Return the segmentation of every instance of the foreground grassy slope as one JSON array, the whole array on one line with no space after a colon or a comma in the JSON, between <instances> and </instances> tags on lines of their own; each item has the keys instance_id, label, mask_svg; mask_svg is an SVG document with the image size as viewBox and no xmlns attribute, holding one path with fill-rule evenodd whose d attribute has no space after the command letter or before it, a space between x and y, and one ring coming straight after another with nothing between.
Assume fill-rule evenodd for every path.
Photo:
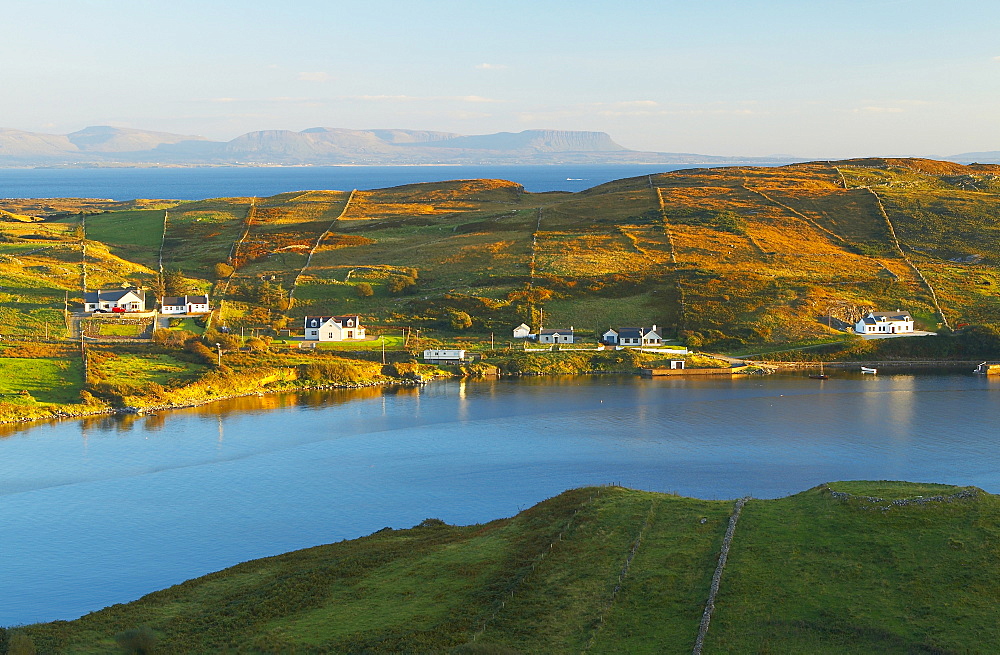
<instances>
[{"instance_id":1,"label":"foreground grassy slope","mask_svg":"<svg viewBox=\"0 0 1000 655\"><path fill-rule=\"evenodd\" d=\"M99 653L115 648L115 635L146 629L157 641L157 652L462 652L468 643L502 645L516 652L681 653L691 652L733 502L698 500L611 487L571 490L514 517L465 528L429 519L411 530L383 530L367 537L250 562L76 620L19 628L42 652ZM748 501L737 528L704 652L916 653L995 652L1000 646L995 610L999 585L1000 499L976 489L902 483L853 482L825 485L785 499Z\"/></svg>"}]
</instances>

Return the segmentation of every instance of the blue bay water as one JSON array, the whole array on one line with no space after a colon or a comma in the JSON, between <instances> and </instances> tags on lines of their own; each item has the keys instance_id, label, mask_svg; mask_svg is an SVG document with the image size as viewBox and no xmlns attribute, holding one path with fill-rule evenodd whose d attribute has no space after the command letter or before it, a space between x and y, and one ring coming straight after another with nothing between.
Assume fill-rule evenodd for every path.
<instances>
[{"instance_id":1,"label":"blue bay water","mask_svg":"<svg viewBox=\"0 0 1000 655\"><path fill-rule=\"evenodd\" d=\"M0 441L0 581L0 625L72 618L245 560L360 536L385 527L406 528L432 516L463 525L508 516L571 487L610 483L704 498L781 497L829 481L845 479L898 479L975 485L1000 494L1000 453L995 419L1000 413L1000 381L969 375L839 375L824 383L793 375L727 379L644 379L612 376L432 383L421 389L366 389L240 399L147 417L102 418L6 429Z\"/></svg>"},{"instance_id":2,"label":"blue bay water","mask_svg":"<svg viewBox=\"0 0 1000 655\"><path fill-rule=\"evenodd\" d=\"M528 192L563 191L579 191L613 180L682 169L690 166L646 165L610 165L484 166L348 166L258 167L154 168L106 168L0 169L0 198L64 198L71 197L128 200L140 198L190 200L221 197L268 196L289 191L372 189L422 182L434 182L459 179L506 179L522 184Z\"/></svg>"}]
</instances>

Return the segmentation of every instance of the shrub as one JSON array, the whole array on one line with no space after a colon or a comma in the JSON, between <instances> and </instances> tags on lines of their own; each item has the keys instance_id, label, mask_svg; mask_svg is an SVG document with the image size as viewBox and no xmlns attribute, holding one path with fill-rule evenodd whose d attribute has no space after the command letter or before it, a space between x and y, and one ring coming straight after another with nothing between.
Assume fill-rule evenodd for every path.
<instances>
[{"instance_id":1,"label":"shrub","mask_svg":"<svg viewBox=\"0 0 1000 655\"><path fill-rule=\"evenodd\" d=\"M214 269L215 277L221 279L230 277L234 272L234 267L224 262L220 262L215 264Z\"/></svg>"},{"instance_id":2,"label":"shrub","mask_svg":"<svg viewBox=\"0 0 1000 655\"><path fill-rule=\"evenodd\" d=\"M417 283L412 277L406 276L394 276L388 281L387 288L390 294L397 295L412 292Z\"/></svg>"},{"instance_id":3,"label":"shrub","mask_svg":"<svg viewBox=\"0 0 1000 655\"><path fill-rule=\"evenodd\" d=\"M451 329L459 331L472 327L473 321L472 317L467 312L461 311L451 311L448 318L449 326Z\"/></svg>"},{"instance_id":4,"label":"shrub","mask_svg":"<svg viewBox=\"0 0 1000 655\"><path fill-rule=\"evenodd\" d=\"M147 626L141 626L143 627L126 630L114 636L115 640L124 652L139 655L144 655L152 653L157 641L156 634Z\"/></svg>"},{"instance_id":5,"label":"shrub","mask_svg":"<svg viewBox=\"0 0 1000 655\"><path fill-rule=\"evenodd\" d=\"M374 291L372 287L369 283L365 282L359 282L355 287L356 292L359 298L363 298L370 297L374 295Z\"/></svg>"}]
</instances>

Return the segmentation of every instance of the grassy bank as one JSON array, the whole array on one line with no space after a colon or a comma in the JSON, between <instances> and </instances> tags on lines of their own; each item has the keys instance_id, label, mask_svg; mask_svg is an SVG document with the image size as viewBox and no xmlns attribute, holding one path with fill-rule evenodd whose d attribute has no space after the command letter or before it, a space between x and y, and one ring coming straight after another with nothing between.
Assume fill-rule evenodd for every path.
<instances>
[{"instance_id":1,"label":"grassy bank","mask_svg":"<svg viewBox=\"0 0 1000 655\"><path fill-rule=\"evenodd\" d=\"M102 653L131 638L156 642L155 652L337 652L690 653L733 504L607 487L569 491L508 519L460 528L430 518L410 530L383 530L363 538L249 562L72 621L28 626L0 634L2 641L30 639L41 653ZM1000 588L1000 499L975 489L910 483L846 482L821 486L785 499L748 501L734 536L705 647L705 653L759 652L890 653L995 652L1000 646L995 617L996 588Z\"/></svg>"}]
</instances>

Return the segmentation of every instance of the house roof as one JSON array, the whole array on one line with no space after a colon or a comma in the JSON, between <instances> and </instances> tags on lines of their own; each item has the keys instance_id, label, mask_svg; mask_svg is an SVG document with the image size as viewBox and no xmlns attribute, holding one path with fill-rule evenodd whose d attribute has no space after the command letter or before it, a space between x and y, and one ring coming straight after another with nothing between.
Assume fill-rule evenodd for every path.
<instances>
[{"instance_id":1,"label":"house roof","mask_svg":"<svg viewBox=\"0 0 1000 655\"><path fill-rule=\"evenodd\" d=\"M661 338L659 332L655 330L642 327L625 327L619 328L616 331L620 339L640 339L648 337L652 335L656 338Z\"/></svg>"},{"instance_id":2,"label":"house roof","mask_svg":"<svg viewBox=\"0 0 1000 655\"><path fill-rule=\"evenodd\" d=\"M347 316L337 316L333 317L334 321L338 323L342 326L351 327L360 327L360 317L357 315L351 315Z\"/></svg>"},{"instance_id":3,"label":"house roof","mask_svg":"<svg viewBox=\"0 0 1000 655\"><path fill-rule=\"evenodd\" d=\"M890 321L907 321L912 320L909 313L898 310L894 312L870 312L869 316L877 320Z\"/></svg>"},{"instance_id":4,"label":"house roof","mask_svg":"<svg viewBox=\"0 0 1000 655\"><path fill-rule=\"evenodd\" d=\"M161 300L161 305L168 306L176 306L185 305L189 303L194 304L208 304L208 299L207 295L184 295L186 296L172 297L163 297Z\"/></svg>"},{"instance_id":5,"label":"house roof","mask_svg":"<svg viewBox=\"0 0 1000 655\"><path fill-rule=\"evenodd\" d=\"M304 321L304 326L307 328L318 328L334 317L330 316L305 316Z\"/></svg>"},{"instance_id":6,"label":"house roof","mask_svg":"<svg viewBox=\"0 0 1000 655\"><path fill-rule=\"evenodd\" d=\"M84 301L88 303L95 303L103 301L110 302L117 302L129 294L133 294L144 302L145 300L145 291L132 288L123 289L100 290L89 292L84 292Z\"/></svg>"},{"instance_id":7,"label":"house roof","mask_svg":"<svg viewBox=\"0 0 1000 655\"><path fill-rule=\"evenodd\" d=\"M567 329L543 329L539 331L540 335L569 334L573 334L574 331L572 327Z\"/></svg>"},{"instance_id":8,"label":"house roof","mask_svg":"<svg viewBox=\"0 0 1000 655\"><path fill-rule=\"evenodd\" d=\"M357 315L351 315L349 316L306 316L304 320L304 326L307 328L319 328L331 320L343 327L360 327L360 317Z\"/></svg>"}]
</instances>

